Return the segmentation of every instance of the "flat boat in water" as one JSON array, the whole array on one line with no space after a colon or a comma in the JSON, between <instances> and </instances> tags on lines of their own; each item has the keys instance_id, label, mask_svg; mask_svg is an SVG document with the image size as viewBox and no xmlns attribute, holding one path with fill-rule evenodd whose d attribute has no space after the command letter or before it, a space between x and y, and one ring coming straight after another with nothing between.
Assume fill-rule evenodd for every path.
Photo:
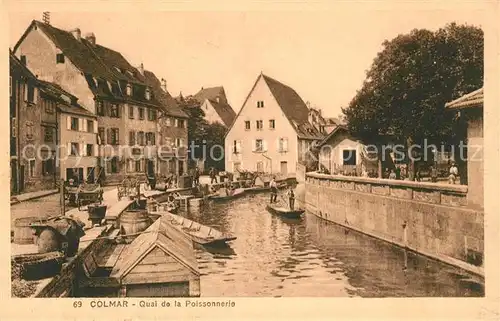
<instances>
[{"instance_id":1,"label":"flat boat in water","mask_svg":"<svg viewBox=\"0 0 500 321\"><path fill-rule=\"evenodd\" d=\"M175 227L179 229L186 234L190 236L193 241L198 244L205 246L215 247L220 246L227 246L227 242L237 239L232 235L222 232L216 229L199 223L188 219L184 217L167 212L154 212L149 215L156 215L161 214L161 216L167 217L169 222Z\"/></svg>"},{"instance_id":2,"label":"flat boat in water","mask_svg":"<svg viewBox=\"0 0 500 321\"><path fill-rule=\"evenodd\" d=\"M235 199L244 195L245 193L245 189L243 188L238 188L234 190L232 194L226 195L222 195L218 194L209 196L209 199L216 201L225 201Z\"/></svg>"},{"instance_id":3,"label":"flat boat in water","mask_svg":"<svg viewBox=\"0 0 500 321\"><path fill-rule=\"evenodd\" d=\"M302 216L301 215L306 211L302 209L292 210L281 206L268 204L266 207L267 210L272 213L285 218L299 218Z\"/></svg>"}]
</instances>

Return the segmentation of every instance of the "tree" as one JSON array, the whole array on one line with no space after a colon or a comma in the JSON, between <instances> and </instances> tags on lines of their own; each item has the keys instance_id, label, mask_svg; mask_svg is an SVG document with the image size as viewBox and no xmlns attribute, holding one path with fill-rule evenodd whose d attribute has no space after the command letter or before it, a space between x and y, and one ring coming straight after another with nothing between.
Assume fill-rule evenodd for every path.
<instances>
[{"instance_id":1,"label":"tree","mask_svg":"<svg viewBox=\"0 0 500 321\"><path fill-rule=\"evenodd\" d=\"M483 33L480 28L452 23L434 32L422 29L413 31L405 35L400 35L392 40L383 42L383 49L374 60L363 85L347 108L342 109L351 132L365 143L379 145L384 143L384 137L391 136L399 143L405 144L407 148L413 144L424 145L424 139L430 144L450 143L453 138L453 114L445 112L445 103L483 86ZM409 169L413 174L413 162L409 162Z\"/></svg>"},{"instance_id":2,"label":"tree","mask_svg":"<svg viewBox=\"0 0 500 321\"><path fill-rule=\"evenodd\" d=\"M217 122L213 122L215 123L208 124L206 128L206 140L207 160L206 164L208 168L211 167L217 168L219 170L223 170L225 166L224 157L225 147L224 149L225 136L227 129L225 126Z\"/></svg>"}]
</instances>

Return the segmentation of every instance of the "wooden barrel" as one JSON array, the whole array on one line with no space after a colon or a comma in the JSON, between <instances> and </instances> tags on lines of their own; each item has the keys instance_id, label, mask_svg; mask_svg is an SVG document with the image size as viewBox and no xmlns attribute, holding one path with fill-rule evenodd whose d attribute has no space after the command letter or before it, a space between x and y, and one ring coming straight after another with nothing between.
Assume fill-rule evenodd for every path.
<instances>
[{"instance_id":1,"label":"wooden barrel","mask_svg":"<svg viewBox=\"0 0 500 321\"><path fill-rule=\"evenodd\" d=\"M60 236L59 236L58 232L51 228L46 228L40 232L37 242L38 244L38 252L41 253L47 253L61 250Z\"/></svg>"},{"instance_id":2,"label":"wooden barrel","mask_svg":"<svg viewBox=\"0 0 500 321\"><path fill-rule=\"evenodd\" d=\"M19 218L15 220L14 225L14 235L13 242L16 244L34 244L35 240L34 229L30 228L30 224L35 222L46 221L45 219L41 219L36 217L25 217L23 218Z\"/></svg>"},{"instance_id":3,"label":"wooden barrel","mask_svg":"<svg viewBox=\"0 0 500 321\"><path fill-rule=\"evenodd\" d=\"M122 213L119 218L120 224L120 229L122 234L127 235L132 234L136 234L142 232L148 228L151 224L151 218L148 216L148 212L145 210L127 210ZM138 235L133 235L131 236L124 236L125 240L132 241Z\"/></svg>"}]
</instances>

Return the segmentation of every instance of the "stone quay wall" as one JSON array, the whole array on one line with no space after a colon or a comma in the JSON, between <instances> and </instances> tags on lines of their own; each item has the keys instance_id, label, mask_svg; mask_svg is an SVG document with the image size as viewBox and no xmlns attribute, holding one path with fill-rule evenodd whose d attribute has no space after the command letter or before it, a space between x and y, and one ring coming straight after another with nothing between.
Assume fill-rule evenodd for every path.
<instances>
[{"instance_id":1,"label":"stone quay wall","mask_svg":"<svg viewBox=\"0 0 500 321\"><path fill-rule=\"evenodd\" d=\"M305 189L305 207L307 211L324 219L438 260L461 268L484 277L483 259L484 253L484 211L467 208L467 186L355 177L307 173Z\"/></svg>"}]
</instances>

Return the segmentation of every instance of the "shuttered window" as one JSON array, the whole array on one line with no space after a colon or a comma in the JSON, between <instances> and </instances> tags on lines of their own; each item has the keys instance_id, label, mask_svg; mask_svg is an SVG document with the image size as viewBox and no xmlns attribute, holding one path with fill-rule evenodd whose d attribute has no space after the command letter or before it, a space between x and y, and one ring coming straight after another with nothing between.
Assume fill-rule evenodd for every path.
<instances>
[{"instance_id":1,"label":"shuttered window","mask_svg":"<svg viewBox=\"0 0 500 321\"><path fill-rule=\"evenodd\" d=\"M130 131L129 134L129 145L132 146L136 144L135 137L136 134L135 131Z\"/></svg>"}]
</instances>

